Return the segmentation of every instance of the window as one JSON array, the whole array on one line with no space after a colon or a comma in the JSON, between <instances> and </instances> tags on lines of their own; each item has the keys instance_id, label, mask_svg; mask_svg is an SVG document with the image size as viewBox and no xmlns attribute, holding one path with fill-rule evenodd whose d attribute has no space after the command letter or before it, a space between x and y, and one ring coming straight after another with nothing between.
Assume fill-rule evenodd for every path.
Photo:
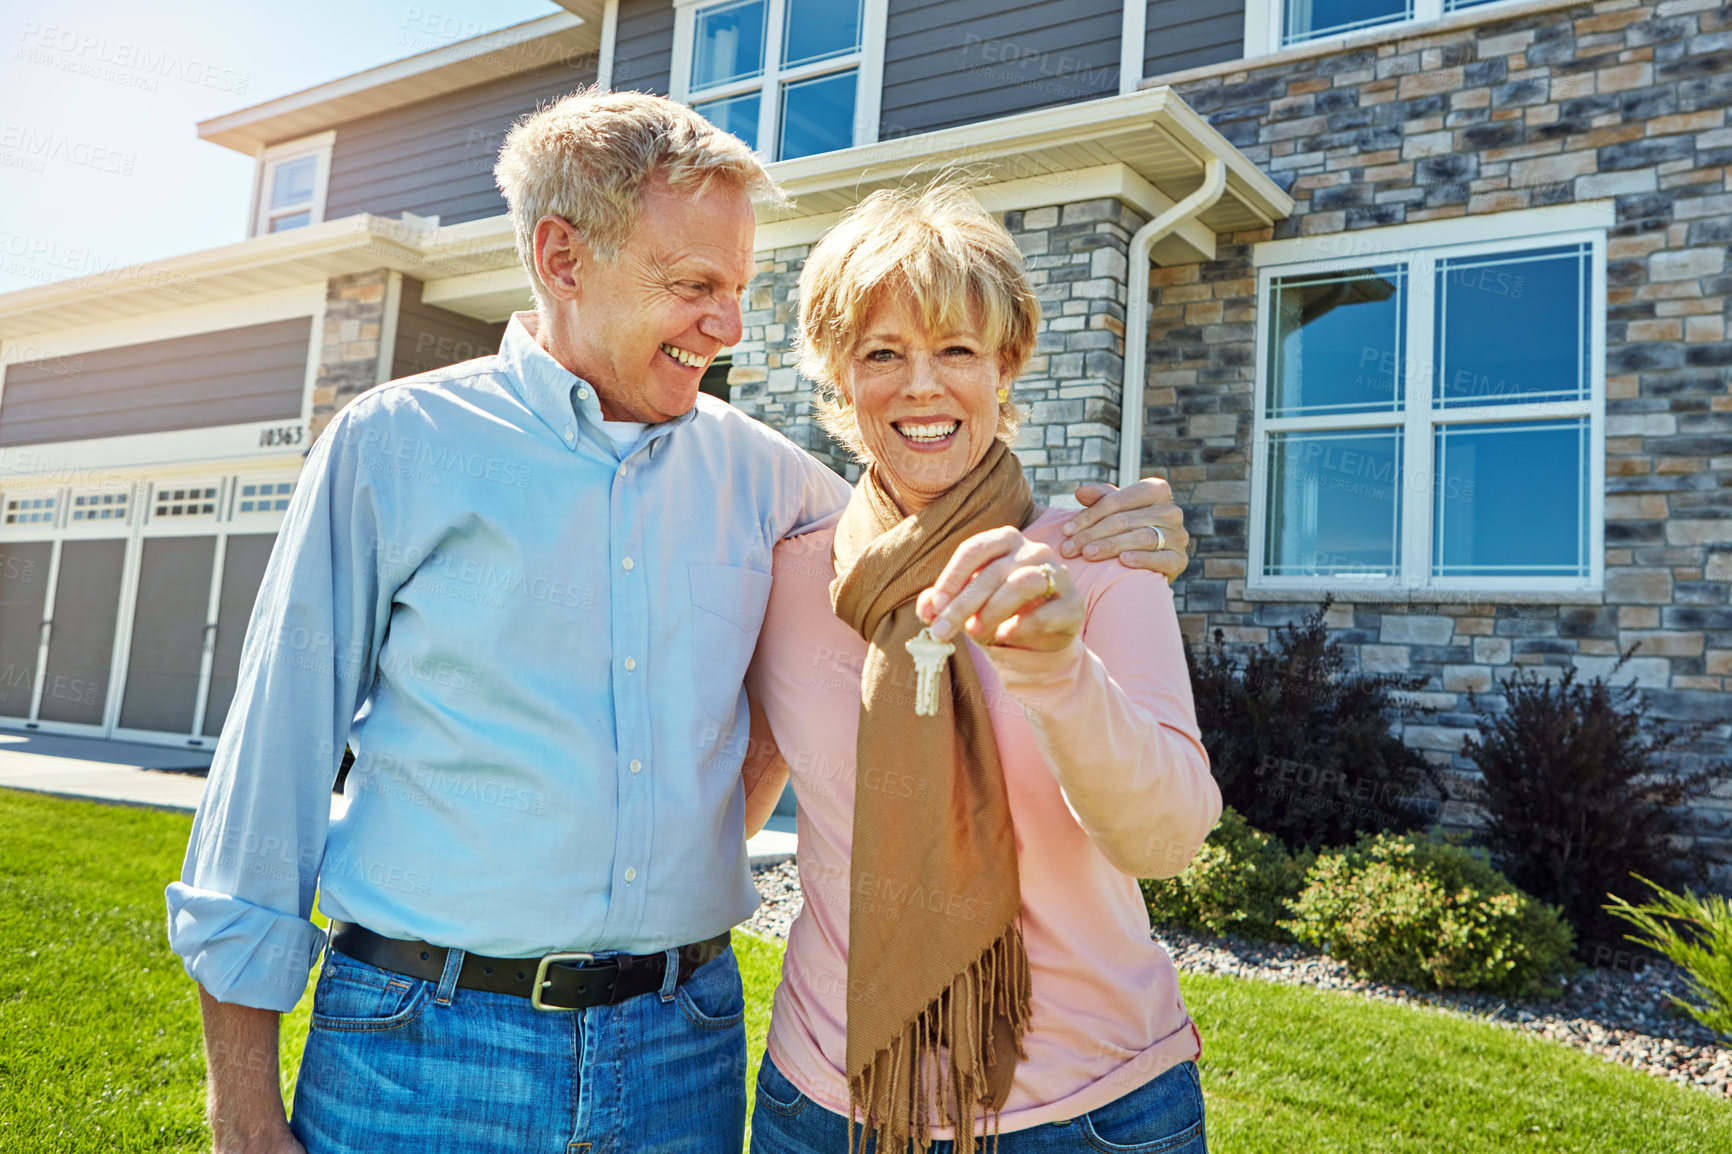
<instances>
[{"instance_id":1,"label":"window","mask_svg":"<svg viewBox=\"0 0 1732 1154\"><path fill-rule=\"evenodd\" d=\"M324 133L267 149L260 159L258 198L253 233L259 235L290 230L322 221L329 164L334 132Z\"/></svg>"},{"instance_id":2,"label":"window","mask_svg":"<svg viewBox=\"0 0 1732 1154\"><path fill-rule=\"evenodd\" d=\"M1260 376L1255 428L1252 585L1313 588L1321 581L1378 589L1556 590L1597 588L1601 577L1603 233L1577 233L1266 267L1261 272Z\"/></svg>"},{"instance_id":3,"label":"window","mask_svg":"<svg viewBox=\"0 0 1732 1154\"><path fill-rule=\"evenodd\" d=\"M56 496L52 495L19 495L7 494L4 503L4 513L0 523L6 525L43 524L53 524L55 517Z\"/></svg>"},{"instance_id":4,"label":"window","mask_svg":"<svg viewBox=\"0 0 1732 1154\"><path fill-rule=\"evenodd\" d=\"M216 484L187 486L159 487L155 489L152 512L152 520L209 516L215 516L218 491Z\"/></svg>"},{"instance_id":5,"label":"window","mask_svg":"<svg viewBox=\"0 0 1732 1154\"><path fill-rule=\"evenodd\" d=\"M280 512L287 510L295 485L293 480L273 483L245 483L239 486L235 515Z\"/></svg>"},{"instance_id":6,"label":"window","mask_svg":"<svg viewBox=\"0 0 1732 1154\"><path fill-rule=\"evenodd\" d=\"M1247 55L1254 55L1314 40L1344 36L1401 23L1432 21L1453 13L1505 0L1259 0L1247 7ZM1277 33L1270 43L1252 43L1272 29ZM1268 5L1264 13L1252 11Z\"/></svg>"},{"instance_id":7,"label":"window","mask_svg":"<svg viewBox=\"0 0 1732 1154\"><path fill-rule=\"evenodd\" d=\"M74 523L81 523L105 521L123 521L127 519L129 490L121 489L107 492L74 494L72 498L71 518Z\"/></svg>"},{"instance_id":8,"label":"window","mask_svg":"<svg viewBox=\"0 0 1732 1154\"><path fill-rule=\"evenodd\" d=\"M881 57L883 0L688 0L677 9L675 39L675 93L712 122L774 160L786 160L849 147L876 137L876 69L866 65L874 23Z\"/></svg>"}]
</instances>

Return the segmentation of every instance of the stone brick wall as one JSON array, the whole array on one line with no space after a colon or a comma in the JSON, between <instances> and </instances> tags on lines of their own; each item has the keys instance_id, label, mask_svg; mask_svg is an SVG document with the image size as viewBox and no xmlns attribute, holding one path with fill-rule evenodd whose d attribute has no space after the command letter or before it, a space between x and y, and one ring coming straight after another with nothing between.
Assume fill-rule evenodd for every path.
<instances>
[{"instance_id":1,"label":"stone brick wall","mask_svg":"<svg viewBox=\"0 0 1732 1154\"><path fill-rule=\"evenodd\" d=\"M795 370L792 349L797 328L798 276L811 246L801 245L758 254L757 273L747 290L743 316L743 338L733 349L733 362L728 379L731 403L775 428L851 481L859 473L848 453L819 427L812 415L810 385Z\"/></svg>"},{"instance_id":2,"label":"stone brick wall","mask_svg":"<svg viewBox=\"0 0 1732 1154\"><path fill-rule=\"evenodd\" d=\"M316 437L337 413L359 394L376 385L389 272L383 269L337 277L327 282L327 294L309 440Z\"/></svg>"},{"instance_id":3,"label":"stone brick wall","mask_svg":"<svg viewBox=\"0 0 1732 1154\"><path fill-rule=\"evenodd\" d=\"M1115 199L1097 199L1006 213L1005 225L1017 240L1042 310L1041 330L1034 356L1012 393L1028 414L1016 448L1039 501L1074 505L1075 486L1082 481L1113 480L1118 466L1129 241L1145 219Z\"/></svg>"},{"instance_id":4,"label":"stone brick wall","mask_svg":"<svg viewBox=\"0 0 1732 1154\"><path fill-rule=\"evenodd\" d=\"M1128 243L1144 219L1114 199L1098 199L1009 212L1004 219L1023 253L1044 315L1035 353L1012 395L1028 414L1016 450L1039 500L1068 502L1080 480L1113 480L1118 464ZM758 274L748 289L742 342L735 346L729 380L732 403L780 430L852 481L859 468L816 424L811 415L810 386L792 366L791 346L795 337L798 275L811 246L794 246L759 255Z\"/></svg>"},{"instance_id":5,"label":"stone brick wall","mask_svg":"<svg viewBox=\"0 0 1732 1154\"><path fill-rule=\"evenodd\" d=\"M1732 345L1731 190L1732 8L1706 0L1606 0L1498 19L1494 8L1476 25L1176 82L1176 91L1297 199L1293 215L1270 230L1231 237L1211 263L1154 270L1145 467L1169 475L1199 542L1191 571L1177 586L1184 624L1193 638L1220 628L1232 643L1257 642L1313 606L1260 600L1246 591L1257 298L1250 248L1259 241L1615 197L1617 214L1608 249L1605 592L1580 604L1535 598L1399 604L1337 603L1329 619L1365 668L1424 672L1438 718L1407 736L1440 762L1469 770L1454 753L1469 721L1464 696L1525 665L1606 673L1624 648L1642 646L1629 666L1659 717L1715 726L1692 748L1700 756L1732 752ZM1703 853L1732 862L1732 843L1703 843Z\"/></svg>"}]
</instances>

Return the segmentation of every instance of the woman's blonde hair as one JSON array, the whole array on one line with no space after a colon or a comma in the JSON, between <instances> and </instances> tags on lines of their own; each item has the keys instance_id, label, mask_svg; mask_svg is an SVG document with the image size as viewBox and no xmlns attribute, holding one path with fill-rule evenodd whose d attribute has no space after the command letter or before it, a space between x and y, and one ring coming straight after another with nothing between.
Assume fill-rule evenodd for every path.
<instances>
[{"instance_id":1,"label":"woman's blonde hair","mask_svg":"<svg viewBox=\"0 0 1732 1154\"><path fill-rule=\"evenodd\" d=\"M921 190L884 189L873 192L843 216L810 252L799 278L799 329L795 350L797 368L816 384L814 402L818 424L859 459L867 459L854 409L840 388L847 361L863 333L867 318L888 292L900 295L917 309L927 330L934 333L975 325L998 356L1006 383L1021 375L1034 349L1041 312L1013 237L960 184L943 179ZM999 405L998 439L1013 442L1022 414L1015 404L1006 400Z\"/></svg>"},{"instance_id":2,"label":"woman's blonde hair","mask_svg":"<svg viewBox=\"0 0 1732 1154\"><path fill-rule=\"evenodd\" d=\"M527 116L508 132L494 170L496 183L508 204L519 254L538 302L545 304L543 287L535 272L534 231L539 219L550 214L568 220L598 260L612 261L637 224L646 183L659 176L669 187L699 195L718 181L759 199L779 204L787 203L755 155L741 140L717 129L692 109L661 97L635 92L612 92L591 85Z\"/></svg>"}]
</instances>

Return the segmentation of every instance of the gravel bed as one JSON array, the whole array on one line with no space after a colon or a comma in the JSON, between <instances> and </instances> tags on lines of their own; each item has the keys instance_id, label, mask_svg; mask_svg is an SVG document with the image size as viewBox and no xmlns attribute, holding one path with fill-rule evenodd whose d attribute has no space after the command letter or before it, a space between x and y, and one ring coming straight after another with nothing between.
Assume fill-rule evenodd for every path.
<instances>
[{"instance_id":1,"label":"gravel bed","mask_svg":"<svg viewBox=\"0 0 1732 1154\"><path fill-rule=\"evenodd\" d=\"M1732 1101L1732 1046L1670 1004L1667 992L1692 1000L1683 972L1663 963L1638 971L1584 967L1574 978L1562 980L1559 997L1520 999L1488 994L1428 991L1358 977L1342 962L1305 945L1257 941L1161 926L1155 932L1180 971L1224 975L1351 992L1388 1001L1424 1005L1548 1038ZM784 938L803 902L794 861L753 870L762 904L743 928L761 936Z\"/></svg>"},{"instance_id":2,"label":"gravel bed","mask_svg":"<svg viewBox=\"0 0 1732 1154\"><path fill-rule=\"evenodd\" d=\"M775 865L754 867L753 874L762 903L742 928L759 936L786 939L793 921L803 907L803 898L795 861L787 860Z\"/></svg>"}]
</instances>

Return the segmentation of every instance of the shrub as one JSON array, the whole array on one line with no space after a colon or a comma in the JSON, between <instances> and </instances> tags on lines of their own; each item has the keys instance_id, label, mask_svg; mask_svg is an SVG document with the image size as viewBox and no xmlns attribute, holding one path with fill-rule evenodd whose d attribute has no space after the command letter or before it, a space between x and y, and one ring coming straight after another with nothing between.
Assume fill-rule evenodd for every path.
<instances>
[{"instance_id":1,"label":"shrub","mask_svg":"<svg viewBox=\"0 0 1732 1154\"><path fill-rule=\"evenodd\" d=\"M1237 809L1252 826L1277 836L1292 850L1346 844L1360 832L1407 831L1427 823L1424 783L1429 781L1438 798L1449 797L1429 763L1394 734L1391 719L1403 712L1417 712L1397 697L1422 687L1425 677L1351 672L1342 645L1330 639L1323 621L1329 601L1299 624L1279 628L1273 646L1252 646L1239 660L1229 655L1217 629L1214 644L1196 652L1187 647L1200 730L1225 802Z\"/></svg>"},{"instance_id":2,"label":"shrub","mask_svg":"<svg viewBox=\"0 0 1732 1154\"><path fill-rule=\"evenodd\" d=\"M1732 904L1723 896L1700 897L1689 891L1673 893L1638 875L1638 879L1655 890L1655 900L1638 906L1616 897L1605 908L1613 915L1633 923L1644 936L1626 935L1627 939L1662 954L1685 970L1692 990L1704 1003L1694 1004L1669 993L1671 1000L1706 1027L1732 1037Z\"/></svg>"},{"instance_id":3,"label":"shrub","mask_svg":"<svg viewBox=\"0 0 1732 1154\"><path fill-rule=\"evenodd\" d=\"M1299 893L1314 855L1305 850L1295 859L1279 839L1253 829L1238 812L1227 806L1217 826L1185 870L1175 878L1145 880L1141 883L1152 921L1225 934L1288 941L1292 936L1278 924L1291 913L1287 903Z\"/></svg>"},{"instance_id":4,"label":"shrub","mask_svg":"<svg viewBox=\"0 0 1732 1154\"><path fill-rule=\"evenodd\" d=\"M1514 888L1480 853L1442 839L1383 834L1363 836L1355 846L1323 853L1309 871L1306 887L1294 902L1295 917L1285 925L1299 939L1322 948L1365 976L1429 988L1479 989L1512 994L1544 992L1552 975L1569 965L1572 932L1556 911Z\"/></svg>"},{"instance_id":5,"label":"shrub","mask_svg":"<svg viewBox=\"0 0 1732 1154\"><path fill-rule=\"evenodd\" d=\"M1602 677L1579 683L1572 667L1553 683L1526 671L1503 681L1507 710L1494 714L1476 699L1478 737L1466 740L1461 753L1476 763L1484 780L1470 788L1485 817L1484 843L1501 869L1519 888L1559 907L1576 931L1586 959L1588 945L1617 944L1625 927L1601 906L1612 890L1631 890L1630 875L1635 871L1670 889L1706 881L1705 863L1679 856L1669 838L1689 829L1684 803L1705 794L1729 774L1726 763L1711 764L1691 774L1667 775L1661 755L1704 727L1662 729L1646 721L1647 706L1633 684L1614 690Z\"/></svg>"}]
</instances>

